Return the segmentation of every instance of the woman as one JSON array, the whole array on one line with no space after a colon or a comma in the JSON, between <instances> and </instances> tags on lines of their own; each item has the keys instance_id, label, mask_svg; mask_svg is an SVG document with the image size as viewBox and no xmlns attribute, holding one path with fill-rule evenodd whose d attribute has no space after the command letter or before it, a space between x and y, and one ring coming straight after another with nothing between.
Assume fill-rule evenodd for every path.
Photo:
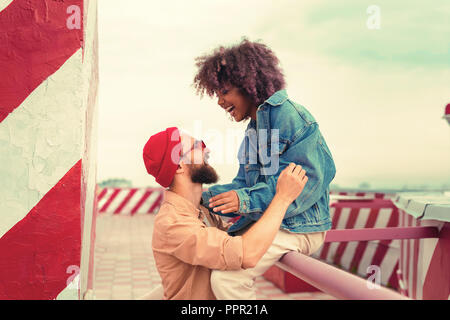
<instances>
[{"instance_id":1,"label":"woman","mask_svg":"<svg viewBox=\"0 0 450 320\"><path fill-rule=\"evenodd\" d=\"M336 173L334 161L314 118L303 106L290 100L285 89L285 81L277 57L266 45L244 39L237 45L228 48L220 47L211 54L196 58L198 72L193 80L198 94L216 97L220 106L224 109L238 122L250 119L245 136L239 151L239 172L230 184L212 186L202 194L202 203L214 213L242 217L228 229L230 235L242 234L254 221L258 220L274 196L278 177L281 171L291 162L301 164L309 179L301 195L289 206L277 236L267 252L254 268L238 271L214 271L211 276L211 285L217 299L256 299L253 284L255 277L260 276L284 254L289 251L294 250L310 255L322 245L326 231L332 227L329 211L329 185Z\"/></svg>"}]
</instances>

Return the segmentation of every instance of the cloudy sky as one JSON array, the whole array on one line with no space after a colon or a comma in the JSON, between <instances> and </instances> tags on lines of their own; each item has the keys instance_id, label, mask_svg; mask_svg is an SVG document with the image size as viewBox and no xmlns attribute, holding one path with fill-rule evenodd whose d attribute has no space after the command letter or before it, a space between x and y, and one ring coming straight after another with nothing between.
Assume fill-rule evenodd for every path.
<instances>
[{"instance_id":1,"label":"cloudy sky","mask_svg":"<svg viewBox=\"0 0 450 320\"><path fill-rule=\"evenodd\" d=\"M142 148L151 135L170 126L178 126L203 139L212 151L212 163L221 177L220 183L227 183L234 177L238 167L236 153L247 123L231 122L215 100L196 95L191 83L196 71L194 59L221 45L228 46L239 42L243 36L264 42L278 55L285 73L289 97L306 107L316 118L335 160L337 173L333 183L343 187L353 188L364 182L377 189L427 186L438 187L450 183L450 127L442 118L446 104L450 102L450 1L434 0L431 8L427 1L375 1L355 0L335 1L253 0L241 1L227 0L159 1L137 0L130 1L100 0L98 17L100 74L98 144L98 182L111 178L129 178L135 186L156 186L154 179L146 173L142 159Z\"/></svg>"}]
</instances>

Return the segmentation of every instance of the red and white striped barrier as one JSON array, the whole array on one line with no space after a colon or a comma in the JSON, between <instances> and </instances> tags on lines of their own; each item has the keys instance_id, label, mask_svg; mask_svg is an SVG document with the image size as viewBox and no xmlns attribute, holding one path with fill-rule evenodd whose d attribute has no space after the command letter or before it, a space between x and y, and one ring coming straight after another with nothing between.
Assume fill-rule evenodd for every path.
<instances>
[{"instance_id":1,"label":"red and white striped barrier","mask_svg":"<svg viewBox=\"0 0 450 320\"><path fill-rule=\"evenodd\" d=\"M415 299L450 299L450 197L448 193L415 193L392 197L394 201L378 199L371 201L358 201L354 199L341 202L333 202L332 209L333 229L328 232L324 245L313 256L357 274L366 279L374 269L368 266L376 266L381 277L381 284L396 289L405 296ZM314 287L306 286L300 279L293 280L290 276L292 283L287 286L286 282L288 278L285 274L280 274L280 269L274 265L266 276L281 288L298 288L307 291L314 291ZM371 239L383 239L375 241Z\"/></svg>"},{"instance_id":2,"label":"red and white striped barrier","mask_svg":"<svg viewBox=\"0 0 450 320\"><path fill-rule=\"evenodd\" d=\"M313 256L363 277L367 279L368 273L368 267L372 265L380 267L381 273L381 284L388 287L397 288L398 284L397 274L400 244L399 240L374 240L370 241L334 242L326 242ZM340 202L332 204L330 212L332 220L332 229L349 229L398 227L398 210L390 200L375 200L370 202Z\"/></svg>"},{"instance_id":3,"label":"red and white striped barrier","mask_svg":"<svg viewBox=\"0 0 450 320\"><path fill-rule=\"evenodd\" d=\"M83 278L83 260L86 274L91 258L89 250L93 236L92 213L95 203L95 138L93 134L97 96L96 1L70 0L63 1L43 0L9 0L0 2L0 174L0 299L79 299L79 277ZM82 247L82 240L88 244Z\"/></svg>"},{"instance_id":4,"label":"red and white striped barrier","mask_svg":"<svg viewBox=\"0 0 450 320\"><path fill-rule=\"evenodd\" d=\"M132 215L130 216L141 214L155 213L158 211L163 199L164 189L160 188L104 188L99 190L97 198L98 204L98 214L109 214Z\"/></svg>"},{"instance_id":5,"label":"red and white striped barrier","mask_svg":"<svg viewBox=\"0 0 450 320\"><path fill-rule=\"evenodd\" d=\"M439 232L438 237L434 238L401 240L400 245L400 258L399 271L400 281L399 285L402 292L413 299L434 300L450 299L450 197L437 197L430 200L429 196L422 197L414 195L401 197L394 203L400 207L400 225L406 227L423 226L433 226L438 228ZM434 215L427 217L429 212Z\"/></svg>"}]
</instances>

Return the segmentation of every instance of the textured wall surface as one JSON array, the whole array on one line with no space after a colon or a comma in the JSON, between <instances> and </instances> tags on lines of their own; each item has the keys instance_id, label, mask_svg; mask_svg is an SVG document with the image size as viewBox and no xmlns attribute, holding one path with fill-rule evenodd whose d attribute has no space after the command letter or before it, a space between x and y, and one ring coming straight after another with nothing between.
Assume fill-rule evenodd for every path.
<instances>
[{"instance_id":1,"label":"textured wall surface","mask_svg":"<svg viewBox=\"0 0 450 320\"><path fill-rule=\"evenodd\" d=\"M81 258L81 242L83 229L92 227L92 211L94 192L90 190L95 183L95 158L91 160L89 155L94 153L95 143L95 118L97 70L96 52L92 35L88 47L85 43L83 9L87 4L80 0L61 1L45 0L15 0L11 1L0 1L0 211L0 299L39 299L78 298L78 280ZM94 16L91 20L96 22L96 1L90 1Z\"/></svg>"}]
</instances>

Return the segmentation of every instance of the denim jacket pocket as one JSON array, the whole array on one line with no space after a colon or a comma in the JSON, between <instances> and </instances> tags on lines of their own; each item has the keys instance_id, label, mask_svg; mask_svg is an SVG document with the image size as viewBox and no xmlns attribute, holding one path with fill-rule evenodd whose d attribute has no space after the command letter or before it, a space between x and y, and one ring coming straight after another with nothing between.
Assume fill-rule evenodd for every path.
<instances>
[{"instance_id":1,"label":"denim jacket pocket","mask_svg":"<svg viewBox=\"0 0 450 320\"><path fill-rule=\"evenodd\" d=\"M258 181L258 180L260 173L260 166L257 164L248 164L246 165L245 166L245 177L247 186L251 187L255 185Z\"/></svg>"},{"instance_id":2,"label":"denim jacket pocket","mask_svg":"<svg viewBox=\"0 0 450 320\"><path fill-rule=\"evenodd\" d=\"M278 150L278 154L281 155L287 150L288 146L288 141L280 139Z\"/></svg>"}]
</instances>

